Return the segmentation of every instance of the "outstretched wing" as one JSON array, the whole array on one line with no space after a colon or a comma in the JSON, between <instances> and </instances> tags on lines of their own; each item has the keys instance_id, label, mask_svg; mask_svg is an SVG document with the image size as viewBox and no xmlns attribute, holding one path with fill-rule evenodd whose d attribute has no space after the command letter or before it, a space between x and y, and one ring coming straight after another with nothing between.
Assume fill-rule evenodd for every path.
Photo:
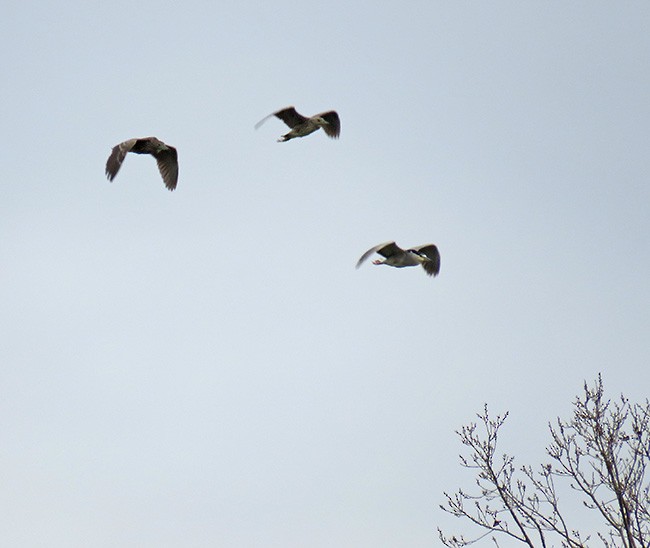
<instances>
[{"instance_id":1,"label":"outstretched wing","mask_svg":"<svg viewBox=\"0 0 650 548\"><path fill-rule=\"evenodd\" d=\"M111 181L115 178L128 152L132 150L138 139L130 139L113 147L112 152L107 161L105 171L107 178Z\"/></svg>"},{"instance_id":2,"label":"outstretched wing","mask_svg":"<svg viewBox=\"0 0 650 548\"><path fill-rule=\"evenodd\" d=\"M370 249L364 253L358 261L356 267L359 268L372 254L377 253L387 258L392 255L405 252L396 245L394 241L392 242L386 242L378 245Z\"/></svg>"},{"instance_id":3,"label":"outstretched wing","mask_svg":"<svg viewBox=\"0 0 650 548\"><path fill-rule=\"evenodd\" d=\"M336 111L329 111L316 115L321 117L327 121L329 125L323 126L323 129L329 137L334 138L338 138L340 134L340 119Z\"/></svg>"},{"instance_id":4,"label":"outstretched wing","mask_svg":"<svg viewBox=\"0 0 650 548\"><path fill-rule=\"evenodd\" d=\"M292 128L300 124L305 122L308 118L298 113L293 106L283 109L278 111L272 114L284 122L288 127Z\"/></svg>"},{"instance_id":5,"label":"outstretched wing","mask_svg":"<svg viewBox=\"0 0 650 548\"><path fill-rule=\"evenodd\" d=\"M153 154L157 162L158 168L166 187L172 192L177 186L178 174L179 169L178 166L177 152L176 148L167 145L167 148L159 152Z\"/></svg>"},{"instance_id":6,"label":"outstretched wing","mask_svg":"<svg viewBox=\"0 0 650 548\"><path fill-rule=\"evenodd\" d=\"M437 246L432 244L422 245L411 249L426 260L421 265L429 276L436 276L440 273L441 259Z\"/></svg>"},{"instance_id":7,"label":"outstretched wing","mask_svg":"<svg viewBox=\"0 0 650 548\"><path fill-rule=\"evenodd\" d=\"M297 112L293 106L288 107L273 113L267 116L261 120L255 125L255 129L257 129L268 119L272 117L276 117L283 121L288 126L292 128L304 122L308 119Z\"/></svg>"}]
</instances>

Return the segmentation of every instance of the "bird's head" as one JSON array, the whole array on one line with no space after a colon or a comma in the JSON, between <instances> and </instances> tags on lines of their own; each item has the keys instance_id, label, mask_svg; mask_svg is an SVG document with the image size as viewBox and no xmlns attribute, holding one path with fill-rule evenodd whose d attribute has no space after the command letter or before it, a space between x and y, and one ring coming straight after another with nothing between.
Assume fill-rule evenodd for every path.
<instances>
[{"instance_id":1,"label":"bird's head","mask_svg":"<svg viewBox=\"0 0 650 548\"><path fill-rule=\"evenodd\" d=\"M325 126L329 124L330 123L321 116L316 116L312 119L314 123L321 127Z\"/></svg>"},{"instance_id":2,"label":"bird's head","mask_svg":"<svg viewBox=\"0 0 650 548\"><path fill-rule=\"evenodd\" d=\"M165 143L154 137L149 137L151 138L148 138L150 146L157 152L160 152L168 149L167 145Z\"/></svg>"}]
</instances>

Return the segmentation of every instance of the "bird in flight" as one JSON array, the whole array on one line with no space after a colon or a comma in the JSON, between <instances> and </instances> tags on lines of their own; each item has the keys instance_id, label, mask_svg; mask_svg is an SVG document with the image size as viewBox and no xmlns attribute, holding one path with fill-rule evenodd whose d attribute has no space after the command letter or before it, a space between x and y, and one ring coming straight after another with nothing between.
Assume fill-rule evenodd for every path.
<instances>
[{"instance_id":1,"label":"bird in flight","mask_svg":"<svg viewBox=\"0 0 650 548\"><path fill-rule=\"evenodd\" d=\"M269 118L274 116L278 118L291 128L289 132L279 138L277 142L284 142L294 138L306 136L322 128L329 137L336 139L340 136L340 120L336 111L329 111L318 114L311 117L306 117L298 113L293 106L291 106L268 115L255 125L256 130Z\"/></svg>"},{"instance_id":2,"label":"bird in flight","mask_svg":"<svg viewBox=\"0 0 650 548\"><path fill-rule=\"evenodd\" d=\"M150 154L156 159L159 171L166 187L172 192L177 186L178 174L178 164L177 151L174 147L167 145L155 137L147 137L145 138L134 138L123 142L113 147L112 152L107 161L106 166L106 172L107 178L111 181L115 178L128 152L140 154Z\"/></svg>"},{"instance_id":3,"label":"bird in flight","mask_svg":"<svg viewBox=\"0 0 650 548\"><path fill-rule=\"evenodd\" d=\"M367 258L376 253L386 258L383 260L374 260L372 264L379 265L383 264L399 268L421 265L425 271L429 276L437 276L440 270L440 255L437 247L433 244L427 244L404 250L397 246L395 242L387 242L378 245L370 249L363 254L357 263L356 268L359 268Z\"/></svg>"}]
</instances>

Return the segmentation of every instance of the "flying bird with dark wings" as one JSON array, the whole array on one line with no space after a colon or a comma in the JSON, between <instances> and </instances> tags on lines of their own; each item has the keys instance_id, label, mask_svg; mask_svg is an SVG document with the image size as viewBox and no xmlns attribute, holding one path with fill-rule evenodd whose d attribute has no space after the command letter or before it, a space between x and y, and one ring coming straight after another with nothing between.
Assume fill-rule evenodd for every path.
<instances>
[{"instance_id":1,"label":"flying bird with dark wings","mask_svg":"<svg viewBox=\"0 0 650 548\"><path fill-rule=\"evenodd\" d=\"M400 268L405 267L421 265L425 271L429 276L437 276L440 270L441 261L439 252L437 248L434 244L427 244L404 250L397 246L395 242L387 242L378 245L370 249L363 254L355 267L359 268L372 254L376 253L386 258L383 260L374 260L372 264L379 265L383 264Z\"/></svg>"},{"instance_id":2,"label":"flying bird with dark wings","mask_svg":"<svg viewBox=\"0 0 650 548\"><path fill-rule=\"evenodd\" d=\"M136 138L125 141L113 147L112 152L107 161L106 166L106 172L107 178L111 181L115 178L128 152L139 154L150 154L155 158L165 186L172 192L177 186L178 174L178 164L177 151L174 147L167 145L155 137L148 137L146 138Z\"/></svg>"},{"instance_id":3,"label":"flying bird with dark wings","mask_svg":"<svg viewBox=\"0 0 650 548\"><path fill-rule=\"evenodd\" d=\"M336 111L329 111L318 114L311 117L306 117L298 113L293 106L291 106L268 115L255 125L256 130L268 119L274 116L283 121L291 130L287 133L279 138L277 142L284 142L294 138L306 136L322 128L329 137L336 139L340 136L340 120Z\"/></svg>"}]
</instances>

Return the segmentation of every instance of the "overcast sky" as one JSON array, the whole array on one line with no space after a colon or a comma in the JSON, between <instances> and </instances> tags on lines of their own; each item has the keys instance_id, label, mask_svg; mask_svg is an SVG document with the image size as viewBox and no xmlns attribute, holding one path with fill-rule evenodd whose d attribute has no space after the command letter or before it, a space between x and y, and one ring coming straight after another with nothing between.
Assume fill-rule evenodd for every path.
<instances>
[{"instance_id":1,"label":"overcast sky","mask_svg":"<svg viewBox=\"0 0 650 548\"><path fill-rule=\"evenodd\" d=\"M437 547L437 529L472 532L437 509L443 492L473 485L470 474L459 467L456 431L488 402L494 412L510 411L501 449L518 453L522 463L544 461L548 420L569 415L572 398L601 371L608 395L644 400L650 387L650 202L648 134L650 123L650 5L646 2L377 2L23 1L8 0L0 18L2 183L0 218L0 538L7 547ZM125 139L152 135L178 148L180 171L177 191L166 191L152 158L130 154L112 184L103 175L111 147ZM405 247L434 242L442 252L442 272L434 280L419 269L354 264L366 249L390 239ZM288 129L276 118L254 131L256 121L289 104L308 115L336 108L343 124L339 141L321 132L285 143L275 142Z\"/></svg>"}]
</instances>

